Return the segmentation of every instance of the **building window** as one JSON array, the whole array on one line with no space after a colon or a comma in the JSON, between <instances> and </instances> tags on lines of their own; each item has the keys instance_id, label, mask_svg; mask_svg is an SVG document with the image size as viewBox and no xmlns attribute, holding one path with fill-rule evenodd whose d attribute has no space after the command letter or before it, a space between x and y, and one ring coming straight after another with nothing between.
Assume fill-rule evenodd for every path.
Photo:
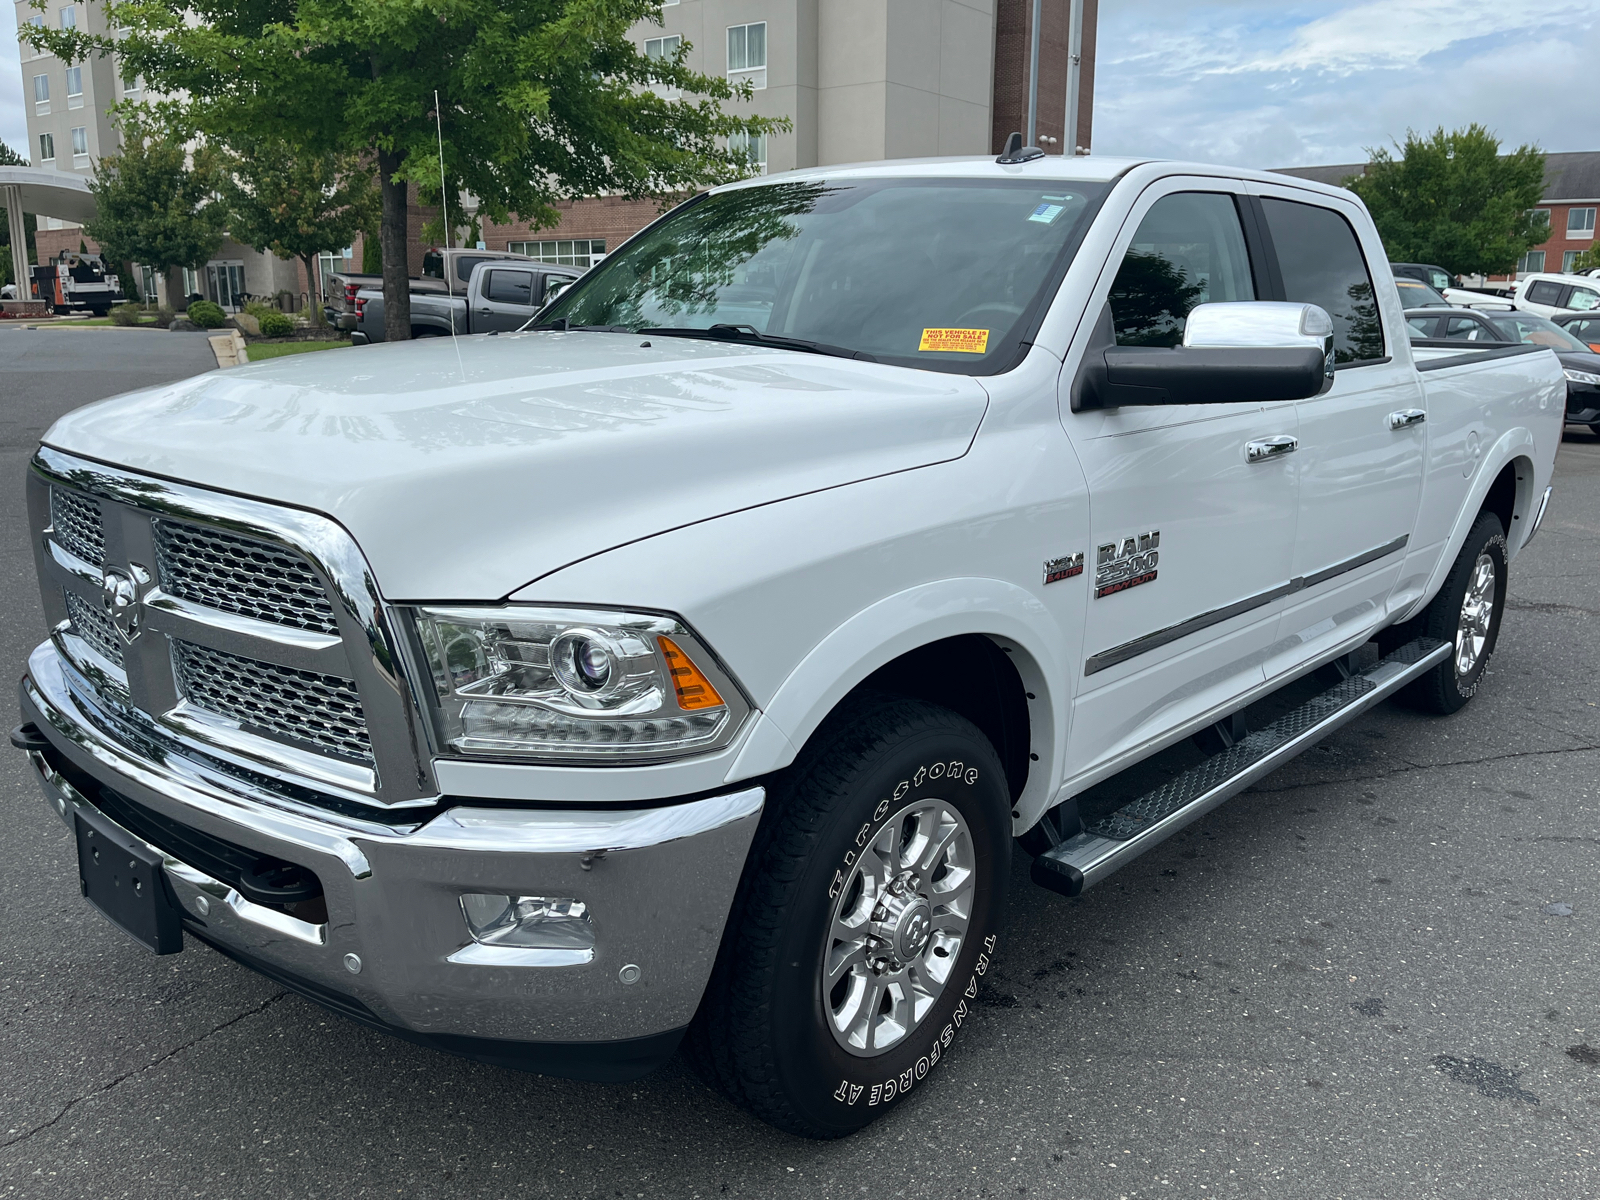
<instances>
[{"instance_id":1,"label":"building window","mask_svg":"<svg viewBox=\"0 0 1600 1200\"><path fill-rule=\"evenodd\" d=\"M1568 238L1593 238L1595 231L1596 207L1575 207L1568 210L1567 233Z\"/></svg>"},{"instance_id":2,"label":"building window","mask_svg":"<svg viewBox=\"0 0 1600 1200\"><path fill-rule=\"evenodd\" d=\"M512 242L507 245L508 252L524 254L546 263L587 268L600 260L605 254L606 244L603 239L578 239L576 240Z\"/></svg>"},{"instance_id":3,"label":"building window","mask_svg":"<svg viewBox=\"0 0 1600 1200\"><path fill-rule=\"evenodd\" d=\"M1568 250L1563 253L1561 269L1561 273L1566 274L1572 273L1576 260L1581 252Z\"/></svg>"},{"instance_id":4,"label":"building window","mask_svg":"<svg viewBox=\"0 0 1600 1200\"><path fill-rule=\"evenodd\" d=\"M128 97L137 97L142 94L144 83L142 77L136 75L131 77L124 77L122 81L124 95Z\"/></svg>"},{"instance_id":5,"label":"building window","mask_svg":"<svg viewBox=\"0 0 1600 1200\"><path fill-rule=\"evenodd\" d=\"M87 165L89 152L86 126L80 126L71 128L71 138L75 167Z\"/></svg>"},{"instance_id":6,"label":"building window","mask_svg":"<svg viewBox=\"0 0 1600 1200\"><path fill-rule=\"evenodd\" d=\"M675 57L680 47L682 39L680 35L671 35L662 37L647 39L645 43L645 54L648 59L669 59Z\"/></svg>"},{"instance_id":7,"label":"building window","mask_svg":"<svg viewBox=\"0 0 1600 1200\"><path fill-rule=\"evenodd\" d=\"M40 162L53 162L55 157L53 135L48 133L39 134Z\"/></svg>"},{"instance_id":8,"label":"building window","mask_svg":"<svg viewBox=\"0 0 1600 1200\"><path fill-rule=\"evenodd\" d=\"M73 66L66 69L66 83L68 109L82 108L84 103L81 66Z\"/></svg>"},{"instance_id":9,"label":"building window","mask_svg":"<svg viewBox=\"0 0 1600 1200\"><path fill-rule=\"evenodd\" d=\"M682 38L678 34L645 40L645 57L654 60L670 60L676 56L681 46ZM676 100L682 95L679 88L657 83L651 88L659 95L668 100Z\"/></svg>"},{"instance_id":10,"label":"building window","mask_svg":"<svg viewBox=\"0 0 1600 1200\"><path fill-rule=\"evenodd\" d=\"M767 174L767 140L764 134L735 133L728 138L728 147L730 151L745 154L754 173L762 175Z\"/></svg>"},{"instance_id":11,"label":"building window","mask_svg":"<svg viewBox=\"0 0 1600 1200\"><path fill-rule=\"evenodd\" d=\"M36 115L44 115L50 113L50 100L49 79L47 75L41 74L33 77L33 92Z\"/></svg>"},{"instance_id":12,"label":"building window","mask_svg":"<svg viewBox=\"0 0 1600 1200\"><path fill-rule=\"evenodd\" d=\"M749 82L755 89L764 89L767 85L766 69L767 65L766 22L746 24L727 28L728 54L728 79L734 83Z\"/></svg>"},{"instance_id":13,"label":"building window","mask_svg":"<svg viewBox=\"0 0 1600 1200\"><path fill-rule=\"evenodd\" d=\"M158 298L158 290L157 277L153 267L140 264L140 296L146 303L154 303Z\"/></svg>"},{"instance_id":14,"label":"building window","mask_svg":"<svg viewBox=\"0 0 1600 1200\"><path fill-rule=\"evenodd\" d=\"M1517 266L1518 275L1537 273L1543 272L1545 268L1545 251L1530 251L1523 255Z\"/></svg>"},{"instance_id":15,"label":"building window","mask_svg":"<svg viewBox=\"0 0 1600 1200\"><path fill-rule=\"evenodd\" d=\"M1546 208L1536 208L1529 211L1529 216L1533 218L1535 228L1541 220L1546 226L1551 226L1550 214L1550 210Z\"/></svg>"},{"instance_id":16,"label":"building window","mask_svg":"<svg viewBox=\"0 0 1600 1200\"><path fill-rule=\"evenodd\" d=\"M70 6L59 9L59 25L62 30L71 30L76 28L76 11L75 7Z\"/></svg>"}]
</instances>

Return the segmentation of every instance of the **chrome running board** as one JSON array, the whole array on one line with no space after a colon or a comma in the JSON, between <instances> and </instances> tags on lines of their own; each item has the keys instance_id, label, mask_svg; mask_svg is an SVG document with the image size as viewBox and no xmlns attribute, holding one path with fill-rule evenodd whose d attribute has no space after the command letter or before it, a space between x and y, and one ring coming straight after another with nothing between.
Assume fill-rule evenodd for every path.
<instances>
[{"instance_id":1,"label":"chrome running board","mask_svg":"<svg viewBox=\"0 0 1600 1200\"><path fill-rule=\"evenodd\" d=\"M1451 643L1421 637L1395 650L1370 668L1354 674L1290 712L1158 788L1101 817L1032 861L1031 877L1039 886L1074 897L1246 788L1450 657Z\"/></svg>"}]
</instances>

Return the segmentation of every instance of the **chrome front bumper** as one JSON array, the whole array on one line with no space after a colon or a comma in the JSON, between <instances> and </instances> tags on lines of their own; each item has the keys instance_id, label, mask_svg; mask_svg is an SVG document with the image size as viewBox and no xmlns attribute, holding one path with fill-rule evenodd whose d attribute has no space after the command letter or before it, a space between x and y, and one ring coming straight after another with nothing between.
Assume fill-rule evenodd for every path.
<instances>
[{"instance_id":1,"label":"chrome front bumper","mask_svg":"<svg viewBox=\"0 0 1600 1200\"><path fill-rule=\"evenodd\" d=\"M556 1073L625 1079L639 1070L585 1069L587 1058L633 1062L668 1055L699 1003L764 801L762 787L650 809L453 807L419 824L394 826L245 793L202 765L171 755L149 754L113 736L102 713L72 689L51 643L36 649L21 687L23 721L38 726L51 748L29 754L48 802L70 827L74 807L95 805L67 776L86 777L133 804L208 835L313 870L323 884L328 920L318 925L258 903L162 850L167 878L190 934L349 1015L443 1049ZM529 966L529 952L476 944L466 928L459 897L468 892L564 896L585 902L597 940L591 961ZM518 1044L539 1043L547 1054L520 1055Z\"/></svg>"}]
</instances>

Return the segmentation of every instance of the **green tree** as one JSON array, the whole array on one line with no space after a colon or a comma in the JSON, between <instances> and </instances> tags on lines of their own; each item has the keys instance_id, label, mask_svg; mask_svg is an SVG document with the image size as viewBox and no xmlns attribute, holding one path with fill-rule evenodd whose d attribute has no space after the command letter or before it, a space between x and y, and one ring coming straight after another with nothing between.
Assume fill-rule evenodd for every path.
<instances>
[{"instance_id":1,"label":"green tree","mask_svg":"<svg viewBox=\"0 0 1600 1200\"><path fill-rule=\"evenodd\" d=\"M229 211L231 236L238 241L286 260L297 259L305 266L309 289L316 290L316 258L321 252L351 244L356 233L375 224L379 202L370 170L353 157L336 152L302 153L279 139L246 142L226 150L224 195ZM314 323L322 324L321 304L309 305Z\"/></svg>"},{"instance_id":2,"label":"green tree","mask_svg":"<svg viewBox=\"0 0 1600 1200\"><path fill-rule=\"evenodd\" d=\"M85 232L99 243L106 261L120 263L140 262L166 277L177 267L195 267L209 259L220 245L226 228L226 208L217 195L222 182L215 150L204 145L191 146L170 109L127 107L117 114L123 142L118 154L102 159L90 186L97 203L97 217L85 225Z\"/></svg>"},{"instance_id":3,"label":"green tree","mask_svg":"<svg viewBox=\"0 0 1600 1200\"><path fill-rule=\"evenodd\" d=\"M0 205L0 285L15 282L15 268L11 252L9 216L5 208ZM35 239L37 220L35 214L25 214L25 226L29 263L37 261ZM4 142L0 140L0 166L28 166L27 160Z\"/></svg>"},{"instance_id":4,"label":"green tree","mask_svg":"<svg viewBox=\"0 0 1600 1200\"><path fill-rule=\"evenodd\" d=\"M1455 274L1503 274L1511 272L1524 252L1550 238L1547 219L1532 214L1544 194L1544 153L1528 144L1501 156L1498 140L1484 126L1473 124L1448 133L1441 127L1426 137L1408 131L1398 159L1386 149L1369 150L1370 161L1365 175L1352 177L1344 182L1363 199L1373 218L1391 260L1433 263Z\"/></svg>"},{"instance_id":5,"label":"green tree","mask_svg":"<svg viewBox=\"0 0 1600 1200\"><path fill-rule=\"evenodd\" d=\"M482 214L501 222L514 213L538 226L557 223L555 201L605 192L630 197L663 197L747 174L748 158L726 146L727 138L788 129L788 121L726 115L720 102L749 92L685 67L686 44L673 57L647 58L626 34L640 20L661 20L659 0L271 0L119 0L114 35L24 26L23 39L70 62L115 52L127 74L142 74L150 88L186 98L196 128L224 143L274 136L312 154L338 151L372 158L380 181L386 337L399 340L409 336L407 182L415 183L426 204L444 199L456 211L462 190L477 196ZM669 101L662 93L674 89L684 98Z\"/></svg>"},{"instance_id":6,"label":"green tree","mask_svg":"<svg viewBox=\"0 0 1600 1200\"><path fill-rule=\"evenodd\" d=\"M1600 247L1593 247L1578 254L1573 263L1571 270L1575 272L1579 272L1596 268L1600 268Z\"/></svg>"}]
</instances>

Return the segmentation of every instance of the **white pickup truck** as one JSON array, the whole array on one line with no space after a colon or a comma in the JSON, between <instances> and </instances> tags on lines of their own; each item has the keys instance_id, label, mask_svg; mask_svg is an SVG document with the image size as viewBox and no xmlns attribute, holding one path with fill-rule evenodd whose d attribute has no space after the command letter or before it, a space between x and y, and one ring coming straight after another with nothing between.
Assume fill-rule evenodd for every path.
<instances>
[{"instance_id":1,"label":"white pickup truck","mask_svg":"<svg viewBox=\"0 0 1600 1200\"><path fill-rule=\"evenodd\" d=\"M634 1078L687 1044L708 1077L765 1120L812 1137L847 1134L935 1080L1003 943L1010 856L1020 839L1038 884L1075 895L1381 699L1448 714L1480 688L1504 611L1509 569L1544 514L1563 417L1563 369L1548 349L1413 348L1380 242L1359 200L1343 190L1232 168L1020 152L995 160L913 161L811 170L723 187L676 208L563 293L527 333L378 347L332 361L287 358L207 375L84 407L49 430L29 472L30 518L50 636L30 657L15 740L75 838L84 896L156 953L180 950L187 934L358 1021L480 1060L593 1079ZM1132 798L1097 785L1196 735L1214 751L1183 774ZM1251 730L1239 716L1272 694L1283 713Z\"/></svg>"}]
</instances>

